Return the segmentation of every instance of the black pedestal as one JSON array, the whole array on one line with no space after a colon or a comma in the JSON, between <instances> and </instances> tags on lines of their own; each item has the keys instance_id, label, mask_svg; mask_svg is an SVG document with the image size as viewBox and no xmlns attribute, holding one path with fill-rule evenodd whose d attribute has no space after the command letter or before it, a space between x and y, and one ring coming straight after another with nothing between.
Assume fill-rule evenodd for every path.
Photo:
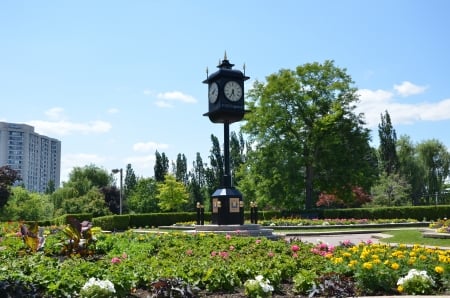
<instances>
[{"instance_id":1,"label":"black pedestal","mask_svg":"<svg viewBox=\"0 0 450 298\"><path fill-rule=\"evenodd\" d=\"M212 213L212 224L223 225L244 225L244 206L242 198L242 194L236 189L231 187L217 189L212 195L211 199Z\"/></svg>"}]
</instances>

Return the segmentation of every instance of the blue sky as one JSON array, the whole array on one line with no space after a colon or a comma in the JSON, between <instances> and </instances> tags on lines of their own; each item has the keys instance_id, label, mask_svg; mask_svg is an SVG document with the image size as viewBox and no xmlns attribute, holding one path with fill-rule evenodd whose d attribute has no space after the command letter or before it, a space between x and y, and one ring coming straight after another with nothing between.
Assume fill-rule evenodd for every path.
<instances>
[{"instance_id":1,"label":"blue sky","mask_svg":"<svg viewBox=\"0 0 450 298\"><path fill-rule=\"evenodd\" d=\"M299 0L271 1L252 0L206 1L167 0L163 1L36 1L4 0L0 3L0 121L32 124L39 133L62 140L62 181L74 166L93 164L109 170L131 163L137 175L146 177L153 176L154 151L164 152L171 159L175 159L178 153L184 153L191 165L197 151L209 163L210 134L223 138L223 127L202 116L207 110L207 86L201 83L206 77L206 67L212 73L226 50L229 60L240 70L245 62L248 90L256 79L261 80L283 68L292 69L305 63L334 60L336 66L347 69L361 95L358 111L364 112L368 126L373 130L373 143L378 144L377 127L382 112L389 111L398 136L406 134L416 143L435 138L450 148L450 81L449 0L432 0L303 1ZM231 129L237 130L240 124L232 124Z\"/></svg>"}]
</instances>

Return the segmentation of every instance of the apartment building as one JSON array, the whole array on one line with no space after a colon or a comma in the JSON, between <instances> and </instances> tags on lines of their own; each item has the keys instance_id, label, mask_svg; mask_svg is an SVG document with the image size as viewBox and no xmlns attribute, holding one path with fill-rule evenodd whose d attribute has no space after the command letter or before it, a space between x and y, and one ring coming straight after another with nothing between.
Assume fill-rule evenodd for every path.
<instances>
[{"instance_id":1,"label":"apartment building","mask_svg":"<svg viewBox=\"0 0 450 298\"><path fill-rule=\"evenodd\" d=\"M60 184L61 152L61 143L59 140L38 134L34 131L34 127L29 125L12 123L0 122L0 166L8 165L19 173L23 183L27 190L41 193L45 191L50 181L53 181L56 188L58 188Z\"/></svg>"}]
</instances>

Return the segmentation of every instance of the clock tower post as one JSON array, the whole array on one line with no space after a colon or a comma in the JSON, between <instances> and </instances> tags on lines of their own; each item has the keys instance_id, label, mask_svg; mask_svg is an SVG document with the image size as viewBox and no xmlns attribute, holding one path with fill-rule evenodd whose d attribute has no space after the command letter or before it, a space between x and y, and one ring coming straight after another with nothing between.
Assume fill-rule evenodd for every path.
<instances>
[{"instance_id":1,"label":"clock tower post","mask_svg":"<svg viewBox=\"0 0 450 298\"><path fill-rule=\"evenodd\" d=\"M250 78L244 75L246 74L238 70L231 69L234 65L229 62L225 53L224 58L218 66L219 70L207 76L203 83L208 84L208 101L209 111L203 115L208 116L212 123L223 123L224 127L224 173L220 187L211 195L212 217L212 224L223 225L244 224L244 204L241 193L232 185L230 169L229 124L242 120L246 112L244 102L244 81Z\"/></svg>"}]
</instances>

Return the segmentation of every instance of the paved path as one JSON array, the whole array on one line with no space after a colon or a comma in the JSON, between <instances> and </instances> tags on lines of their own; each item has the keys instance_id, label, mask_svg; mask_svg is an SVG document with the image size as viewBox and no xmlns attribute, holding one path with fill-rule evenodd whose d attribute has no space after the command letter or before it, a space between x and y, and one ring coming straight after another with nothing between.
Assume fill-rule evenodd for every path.
<instances>
[{"instance_id":1,"label":"paved path","mask_svg":"<svg viewBox=\"0 0 450 298\"><path fill-rule=\"evenodd\" d=\"M315 235L304 235L287 234L286 236L288 239L291 238L299 239L304 242L307 242L315 244L321 243L326 243L330 245L337 246L341 244L341 242L348 241L352 242L353 244L357 244L362 242L369 243L369 242L374 243L379 243L379 239L384 238L390 237L391 236L386 234L380 233L356 233L354 234L346 234L324 235L317 234Z\"/></svg>"}]
</instances>

